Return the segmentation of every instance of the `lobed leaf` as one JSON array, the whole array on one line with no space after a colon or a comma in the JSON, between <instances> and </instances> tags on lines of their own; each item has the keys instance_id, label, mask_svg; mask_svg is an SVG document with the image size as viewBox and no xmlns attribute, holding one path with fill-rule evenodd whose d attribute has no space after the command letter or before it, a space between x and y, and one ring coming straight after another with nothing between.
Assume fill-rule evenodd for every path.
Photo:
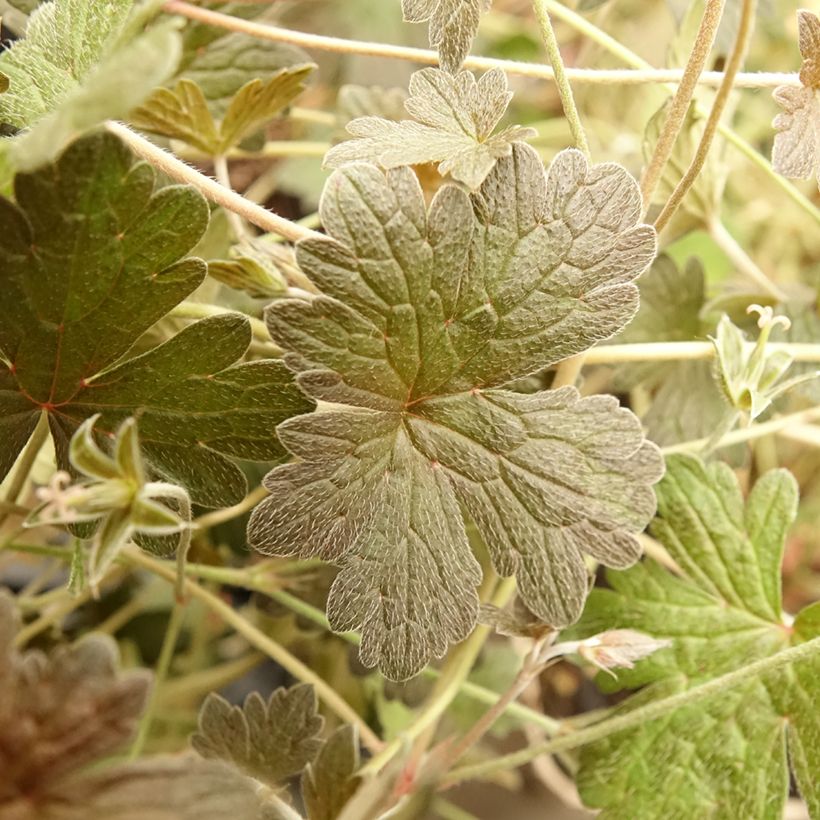
<instances>
[{"instance_id":1,"label":"lobed leaf","mask_svg":"<svg viewBox=\"0 0 820 820\"><path fill-rule=\"evenodd\" d=\"M745 503L733 471L725 464L706 465L690 455L668 458L666 475L658 487L659 514L651 529L683 571L678 577L650 560L623 573L608 572L609 590L594 590L576 634L595 634L602 626L635 629L672 642L672 648L658 652L619 674L617 683L601 675L601 685L606 688L648 686L621 707L627 710L695 685L820 634L820 622L801 614L801 630L788 628L781 610L780 566L786 534L797 512L797 484L786 470L771 471L760 478ZM602 817L733 816L771 818L781 817L788 784L787 746L798 785L817 812L812 775L820 765L820 723L812 703L818 698L818 662L811 659L756 678L696 706L680 708L662 718L611 736L582 750L578 783L583 799L591 806L604 809Z\"/></svg>"},{"instance_id":2,"label":"lobed leaf","mask_svg":"<svg viewBox=\"0 0 820 820\"><path fill-rule=\"evenodd\" d=\"M309 763L315 759L323 744L318 736L323 726L323 719L318 715L315 692L309 684L300 684L286 690L282 688L275 690L266 703L257 692L247 697L242 707L232 706L217 694L210 694L200 710L198 730L191 740L193 748L205 758L222 760L236 766L241 772L277 789L282 780L300 772Z\"/></svg>"},{"instance_id":3,"label":"lobed leaf","mask_svg":"<svg viewBox=\"0 0 820 820\"><path fill-rule=\"evenodd\" d=\"M799 26L799 44L803 61L800 77L802 85L798 87L785 85L774 90L774 98L784 109L784 113L778 114L773 123L776 132L772 156L774 170L787 177L805 179L815 176L820 187L820 17L807 10L800 10L798 14Z\"/></svg>"},{"instance_id":4,"label":"lobed leaf","mask_svg":"<svg viewBox=\"0 0 820 820\"><path fill-rule=\"evenodd\" d=\"M384 173L368 165L350 165L331 176L320 207L328 237L298 244L296 261L324 294L309 301L280 300L265 314L272 337L285 349L303 391L336 407L289 420L277 430L285 447L301 460L272 471L265 480L273 498L256 508L249 526L250 544L266 554L320 557L341 567L328 599L328 615L334 630L362 630L361 659L393 679L406 679L469 633L476 619L479 568L467 541L460 505L468 512L489 546L498 573L517 576L524 602L542 621L563 625L579 616L587 586L583 552L614 566L628 566L641 552L634 538L654 513L651 487L663 469L657 450L645 442L637 419L610 397L581 398L573 387L526 396L497 388L576 353L622 328L638 308L634 280L655 254L654 232L638 223L641 202L635 182L617 165L588 166L580 152L562 152L545 175L535 151L519 143L510 157L501 159L472 199L452 185L439 191L428 212L418 182L408 168Z\"/></svg>"},{"instance_id":5,"label":"lobed leaf","mask_svg":"<svg viewBox=\"0 0 820 820\"><path fill-rule=\"evenodd\" d=\"M402 10L405 22L414 23L429 22L429 41L431 46L439 51L439 60L443 69L451 73L457 72L468 55L479 25L481 13L490 10L492 0L402 0Z\"/></svg>"},{"instance_id":6,"label":"lobed leaf","mask_svg":"<svg viewBox=\"0 0 820 820\"><path fill-rule=\"evenodd\" d=\"M249 320L236 313L196 322L160 346L129 359L126 355L136 340L200 284L206 271L203 261L183 258L203 234L209 216L206 202L194 189L177 186L158 188L151 166L135 160L126 147L111 134L97 134L73 143L55 164L16 178L16 204L0 199L0 274L4 295L0 308L0 431L0 476L7 473L34 428L41 411L47 412L60 468L70 469L67 450L71 435L86 418L100 413L97 429L111 433L126 417L138 414L144 453L156 473L188 488L194 501L209 506L225 506L243 498L247 481L231 458L265 461L278 458L282 451L272 432L278 422L311 406L299 393L285 367L276 360L236 364L250 344Z\"/></svg>"},{"instance_id":7,"label":"lobed leaf","mask_svg":"<svg viewBox=\"0 0 820 820\"><path fill-rule=\"evenodd\" d=\"M437 69L428 68L415 73L410 80L410 96L405 103L406 110L418 121L403 120L398 122L371 116L355 119L346 128L355 139L334 146L325 157L325 166L335 168L352 161L369 161L388 169L408 165L436 162L442 175L449 174L472 189L478 188L500 158L511 154L513 144L536 134L534 130L515 126L496 134L492 134L512 98L504 73L498 69L489 70L477 81L471 72L465 71L452 75Z\"/></svg>"},{"instance_id":8,"label":"lobed leaf","mask_svg":"<svg viewBox=\"0 0 820 820\"><path fill-rule=\"evenodd\" d=\"M358 788L360 781L355 775L360 765L357 734L354 727L347 725L336 730L323 745L314 763L308 763L302 776L301 787L308 820L335 820Z\"/></svg>"}]
</instances>

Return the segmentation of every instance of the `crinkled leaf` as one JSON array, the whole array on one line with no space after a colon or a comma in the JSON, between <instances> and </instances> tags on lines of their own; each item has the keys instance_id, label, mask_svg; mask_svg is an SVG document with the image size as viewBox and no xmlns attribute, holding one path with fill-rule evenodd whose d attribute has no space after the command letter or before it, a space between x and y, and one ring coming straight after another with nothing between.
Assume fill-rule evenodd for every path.
<instances>
[{"instance_id":1,"label":"crinkled leaf","mask_svg":"<svg viewBox=\"0 0 820 820\"><path fill-rule=\"evenodd\" d=\"M343 726L334 732L324 744L314 762L308 763L302 776L301 787L303 799L306 807L308 820L335 820L359 786L359 780L354 776L360 765L357 734L353 726Z\"/></svg>"},{"instance_id":2,"label":"crinkled leaf","mask_svg":"<svg viewBox=\"0 0 820 820\"><path fill-rule=\"evenodd\" d=\"M262 502L248 526L251 545L268 554L320 557L341 567L329 597L328 614L334 630L362 630L361 659L395 679L405 679L468 634L476 620L479 568L467 541L460 504L475 522L501 575L516 574L525 604L545 622L564 625L579 615L588 585L583 552L614 566L630 565L641 552L632 534L642 530L655 508L651 488L663 469L656 449L645 442L637 419L608 396L581 398L574 388L523 395L496 388L583 350L625 326L638 307L634 279L651 260L656 246L653 229L638 224L641 196L625 169L607 164L589 167L579 151L562 152L546 176L535 151L520 143L497 164L473 199L453 185L442 188L427 211L419 183L409 168L384 173L369 165L350 165L332 175L322 201L321 216L329 237L299 243L296 261L324 294L309 301L279 301L267 310L268 327L309 395L340 406L292 419L278 428L283 443L300 461L273 471L265 481L277 502Z\"/></svg>"},{"instance_id":3,"label":"crinkled leaf","mask_svg":"<svg viewBox=\"0 0 820 820\"><path fill-rule=\"evenodd\" d=\"M400 87L386 88L378 86L364 86L348 84L341 87L338 94L337 103L338 116L340 123L346 124L355 119L370 116L379 117L390 120L403 120L406 112L405 105L408 96L406 91Z\"/></svg>"},{"instance_id":4,"label":"crinkled leaf","mask_svg":"<svg viewBox=\"0 0 820 820\"><path fill-rule=\"evenodd\" d=\"M10 79L10 89L0 96L0 121L23 129L50 111L92 71L120 32L132 6L132 0L55 0L38 8L32 15L27 27L26 36L0 55L0 71Z\"/></svg>"},{"instance_id":5,"label":"crinkled leaf","mask_svg":"<svg viewBox=\"0 0 820 820\"><path fill-rule=\"evenodd\" d=\"M622 365L614 378L619 389L627 391L641 384L654 393L652 403L642 419L650 439L662 446L708 437L723 419L728 408L713 376L712 364L707 361L681 361ZM703 268L698 260L692 259L680 270L670 257L661 255L638 281L642 303L636 317L617 339L617 343L633 343L705 341L708 327L700 319L705 300L705 285Z\"/></svg>"},{"instance_id":6,"label":"crinkled leaf","mask_svg":"<svg viewBox=\"0 0 820 820\"><path fill-rule=\"evenodd\" d=\"M182 140L210 155L218 156L223 154L259 129L281 112L304 88L304 81L313 69L313 65L300 65L281 69L265 80L255 79L242 86L230 100L224 117L219 124L215 122L202 89L193 81L182 78L173 89L164 88L157 89L152 96L131 115L132 122L138 128L174 139Z\"/></svg>"},{"instance_id":7,"label":"crinkled leaf","mask_svg":"<svg viewBox=\"0 0 820 820\"><path fill-rule=\"evenodd\" d=\"M778 114L773 123L776 134L773 148L772 161L775 171L787 177L805 179L815 176L820 187L820 17L807 10L800 10L798 14L800 50L803 60L800 76L801 86L784 85L775 89L774 98L784 109L784 113Z\"/></svg>"},{"instance_id":8,"label":"crinkled leaf","mask_svg":"<svg viewBox=\"0 0 820 820\"><path fill-rule=\"evenodd\" d=\"M651 529L685 573L678 577L650 560L625 572L608 572L609 589L593 591L576 634L594 634L602 628L629 628L672 641L672 646L618 673L617 681L606 675L598 678L604 688L649 686L622 706L625 711L738 668L818 634L817 623L799 633L786 627L781 610L780 567L786 533L797 512L797 483L787 471L775 470L760 477L745 504L737 479L727 464L707 465L688 455L669 458L666 476L658 486L658 516ZM807 799L814 793L813 779L820 767L820 723L815 705L820 692L820 663L814 658L756 678L695 706L679 708L662 718L611 736L582 750L578 784L586 803L605 810L601 817L781 817L788 784L787 744L798 783Z\"/></svg>"},{"instance_id":9,"label":"crinkled leaf","mask_svg":"<svg viewBox=\"0 0 820 820\"><path fill-rule=\"evenodd\" d=\"M399 122L372 116L355 119L348 126L348 132L355 138L337 145L328 152L324 165L334 168L353 161L370 161L389 169L406 165L436 162L442 175L449 174L472 189L478 188L500 158L511 154L513 144L536 134L532 129L513 127L492 135L511 99L504 73L498 69L489 70L477 81L472 73L467 71L452 75L438 69L428 68L415 73L410 80L410 96L404 105L416 121L404 120Z\"/></svg>"},{"instance_id":10,"label":"crinkled leaf","mask_svg":"<svg viewBox=\"0 0 820 820\"><path fill-rule=\"evenodd\" d=\"M402 0L402 10L405 21L412 23L429 22L429 41L431 46L439 51L439 60L443 69L451 73L456 73L468 55L478 28L481 14L490 10L492 0Z\"/></svg>"},{"instance_id":11,"label":"crinkled leaf","mask_svg":"<svg viewBox=\"0 0 820 820\"><path fill-rule=\"evenodd\" d=\"M266 703L258 693L253 693L247 697L242 707L232 706L219 695L210 694L200 710L198 731L191 739L193 748L203 757L227 761L244 773L261 781L274 788L280 786L282 780L299 772L316 757L322 745L319 735L324 721L318 714L315 692L309 684L301 684L288 689L281 688L274 691Z\"/></svg>"},{"instance_id":12,"label":"crinkled leaf","mask_svg":"<svg viewBox=\"0 0 820 820\"><path fill-rule=\"evenodd\" d=\"M0 348L4 360L0 368L0 475L5 475L31 433L42 409L48 414L60 466L69 470L67 448L72 434L85 419L100 412L99 431L113 431L125 417L138 413L144 452L155 472L188 488L194 500L209 507L236 503L247 491L244 475L227 457L264 461L277 458L282 452L272 432L279 421L308 407L281 362L265 361L237 364L251 340L247 318L231 314L197 322L160 346L134 358L122 358L138 338L200 284L205 272L204 262L182 258L196 243L207 225L208 205L195 190L177 186L158 188L152 168L135 160L125 146L111 134L97 134L73 143L55 164L16 178L16 205L0 199Z\"/></svg>"}]
</instances>

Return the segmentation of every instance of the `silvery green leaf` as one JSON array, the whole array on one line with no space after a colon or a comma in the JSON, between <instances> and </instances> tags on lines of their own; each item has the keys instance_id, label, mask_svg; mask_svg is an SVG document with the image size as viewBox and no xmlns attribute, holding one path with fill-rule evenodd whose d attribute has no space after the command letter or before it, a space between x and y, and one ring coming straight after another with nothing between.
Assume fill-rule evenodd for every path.
<instances>
[{"instance_id":1,"label":"silvery green leaf","mask_svg":"<svg viewBox=\"0 0 820 820\"><path fill-rule=\"evenodd\" d=\"M216 693L208 696L200 711L198 729L191 740L194 750L204 757L228 762L245 774L255 778L275 789L282 785L281 780L298 773L315 758L322 746L319 736L324 721L317 712L317 702L313 687L307 684L299 684L288 689L280 688L273 692L267 702L256 692L246 698L242 707L232 706Z\"/></svg>"},{"instance_id":2,"label":"silvery green leaf","mask_svg":"<svg viewBox=\"0 0 820 820\"><path fill-rule=\"evenodd\" d=\"M800 74L801 86L784 85L775 89L774 98L785 110L774 119L773 126L776 132L772 156L774 170L787 177L805 179L814 176L820 187L820 17L807 10L800 10L798 14L799 28L799 43L803 62Z\"/></svg>"},{"instance_id":3,"label":"silvery green leaf","mask_svg":"<svg viewBox=\"0 0 820 820\"><path fill-rule=\"evenodd\" d=\"M341 87L338 94L337 103L338 116L341 123L346 124L354 119L369 116L375 116L390 120L400 120L404 118L407 93L403 88L383 88L379 86L364 86L348 84Z\"/></svg>"},{"instance_id":4,"label":"silvery green leaf","mask_svg":"<svg viewBox=\"0 0 820 820\"><path fill-rule=\"evenodd\" d=\"M356 119L348 124L348 131L354 138L331 148L325 159L325 166L336 167L355 161L369 161L388 169L407 165L437 162L442 175L449 174L472 189L478 188L499 159L510 155L514 143L535 135L534 130L515 126L493 134L511 99L504 73L498 69L489 70L477 81L472 73L466 71L453 75L437 69L429 68L415 73L410 80L410 96L404 106L415 119L398 122L371 116Z\"/></svg>"},{"instance_id":5,"label":"silvery green leaf","mask_svg":"<svg viewBox=\"0 0 820 820\"><path fill-rule=\"evenodd\" d=\"M327 606L334 630L362 630L361 659L393 679L407 679L470 632L476 619L479 567L468 544L461 508L467 510L490 549L497 572L516 576L524 603L543 621L562 626L579 616L587 588L584 552L612 566L627 566L641 553L633 534L641 531L655 510L651 486L663 471L657 449L645 442L638 420L609 396L582 398L573 387L523 396L500 388L578 352L622 329L638 308L634 280L655 256L655 232L639 223L641 203L636 183L623 168L610 164L590 166L578 151L561 152L546 175L535 151L517 143L471 198L456 186L444 186L428 209L416 177L407 167L385 173L370 165L349 165L332 175L322 200L321 217L329 237L299 242L296 262L323 293L311 301L281 300L267 308L268 327L307 394L336 406L280 424L281 441L299 461L277 468L265 479L273 497L256 508L248 528L251 545L267 554L325 558L340 567Z\"/></svg>"},{"instance_id":6,"label":"silvery green leaf","mask_svg":"<svg viewBox=\"0 0 820 820\"><path fill-rule=\"evenodd\" d=\"M618 708L622 713L675 692L680 692L820 634L820 621L810 608L797 616L792 628L782 611L780 569L786 535L797 513L798 491L795 479L783 469L763 474L745 501L736 477L726 463L705 464L690 456L674 456L667 460L667 474L658 486L658 516L651 529L683 572L675 575L650 559L624 572L607 572L609 588L594 590L573 638L596 633L603 628L635 629L673 644L619 673L617 681L605 674L598 677L599 685L608 691L625 687L644 688ZM815 776L820 767L820 723L815 705L819 696L820 665L815 657L748 680L697 704L679 708L634 729L614 734L582 749L578 785L583 800L608 820L642 817L782 817L791 768L813 818L820 808Z\"/></svg>"},{"instance_id":7,"label":"silvery green leaf","mask_svg":"<svg viewBox=\"0 0 820 820\"><path fill-rule=\"evenodd\" d=\"M439 51L439 60L443 69L451 73L457 72L468 55L479 24L481 13L490 10L492 0L402 0L402 12L406 22L415 23L429 22L429 41L431 46Z\"/></svg>"}]
</instances>

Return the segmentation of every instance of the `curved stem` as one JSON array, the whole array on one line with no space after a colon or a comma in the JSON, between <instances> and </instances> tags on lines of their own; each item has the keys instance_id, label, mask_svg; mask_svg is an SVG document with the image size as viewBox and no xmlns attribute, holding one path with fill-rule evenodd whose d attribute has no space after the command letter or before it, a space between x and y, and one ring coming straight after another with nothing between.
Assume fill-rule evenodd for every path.
<instances>
[{"instance_id":1,"label":"curved stem","mask_svg":"<svg viewBox=\"0 0 820 820\"><path fill-rule=\"evenodd\" d=\"M199 600L241 635L253 646L264 653L297 679L312 684L320 700L345 722L357 725L363 743L371 750L377 752L383 747L383 743L351 706L324 680L282 646L271 639L228 604L198 584L189 579L184 582L185 593ZM135 548L128 548L122 555L129 563L147 570L173 584L176 580L176 573L160 561L150 557Z\"/></svg>"},{"instance_id":2,"label":"curved stem","mask_svg":"<svg viewBox=\"0 0 820 820\"><path fill-rule=\"evenodd\" d=\"M252 202L184 163L174 155L155 145L122 123L107 121L106 128L117 136L130 147L132 151L177 181L195 187L207 198L227 209L243 217L249 222L268 232L274 233L292 241L308 238L322 238L322 234L305 228L279 216Z\"/></svg>"},{"instance_id":3,"label":"curved stem","mask_svg":"<svg viewBox=\"0 0 820 820\"><path fill-rule=\"evenodd\" d=\"M396 59L434 66L438 65L438 55L436 51L372 42L351 40L297 31L235 17L176 0L168 0L164 7L166 12L176 14L224 29L275 42L282 42L329 52ZM658 83L679 83L683 72L678 69L655 69L648 65L637 70L565 69L570 81L597 84L634 85ZM464 63L464 68L484 70L499 68L511 74L538 79L554 79L554 73L550 67L534 63L473 56L469 56ZM737 87L758 88L800 84L797 73L755 73L743 74L736 83ZM704 85L719 86L722 76L722 72L703 72L699 80ZM302 109L298 109L299 118L332 125L328 117L319 114L315 120ZM550 0L545 0L549 11L558 16Z\"/></svg>"},{"instance_id":4,"label":"curved stem","mask_svg":"<svg viewBox=\"0 0 820 820\"><path fill-rule=\"evenodd\" d=\"M558 90L564 114L569 126L575 145L589 160L590 151L586 135L581 122L571 87L567 78L558 42L544 0L534 0L534 8L539 24L541 36L545 46Z\"/></svg>"},{"instance_id":5,"label":"curved stem","mask_svg":"<svg viewBox=\"0 0 820 820\"><path fill-rule=\"evenodd\" d=\"M194 522L198 529L203 530L234 519L253 509L256 505L269 495L268 490L263 486L259 486L248 494L242 501L230 507L204 514L198 518Z\"/></svg>"},{"instance_id":6,"label":"curved stem","mask_svg":"<svg viewBox=\"0 0 820 820\"><path fill-rule=\"evenodd\" d=\"M230 179L230 174L226 156L221 155L213 158L214 170L214 175L218 183L228 190L233 191ZM241 241L247 234L246 227L241 217L234 211L230 210L226 210L227 219L233 236L236 241Z\"/></svg>"},{"instance_id":7,"label":"curved stem","mask_svg":"<svg viewBox=\"0 0 820 820\"><path fill-rule=\"evenodd\" d=\"M644 171L640 184L645 212L649 209L652 197L666 165L672 153L673 147L682 128L700 76L713 46L723 12L725 0L707 0L694 45L687 62L681 82L674 95L653 151Z\"/></svg>"},{"instance_id":8,"label":"curved stem","mask_svg":"<svg viewBox=\"0 0 820 820\"><path fill-rule=\"evenodd\" d=\"M442 784L442 788L447 788L465 780L484 777L491 773L521 766L542 755L579 747L601 740L618 732L634 728L661 717L680 708L691 705L745 683L757 676L772 672L785 666L815 657L820 651L820 636L804 643L783 650L769 657L759 660L687 690L649 703L626 713L608 719L589 727L487 762L455 770Z\"/></svg>"},{"instance_id":9,"label":"curved stem","mask_svg":"<svg viewBox=\"0 0 820 820\"><path fill-rule=\"evenodd\" d=\"M746 56L751 39L754 23L756 0L742 0L741 17L736 39L726 67L724 77L716 95L693 159L688 169L673 191L655 222L655 227L659 234L668 224L697 178L705 163L722 116L730 97L736 77Z\"/></svg>"},{"instance_id":10,"label":"curved stem","mask_svg":"<svg viewBox=\"0 0 820 820\"><path fill-rule=\"evenodd\" d=\"M238 311L216 305L190 301L183 301L170 311L169 315L174 318L191 319L195 320L228 314L234 314ZM265 323L258 319L242 314L249 320L254 339L273 345Z\"/></svg>"}]
</instances>

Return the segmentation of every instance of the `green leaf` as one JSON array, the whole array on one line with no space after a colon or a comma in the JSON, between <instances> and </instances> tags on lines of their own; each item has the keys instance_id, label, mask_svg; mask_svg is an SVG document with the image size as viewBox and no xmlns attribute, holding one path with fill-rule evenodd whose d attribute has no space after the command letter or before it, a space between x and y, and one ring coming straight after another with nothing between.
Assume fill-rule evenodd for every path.
<instances>
[{"instance_id":1,"label":"green leaf","mask_svg":"<svg viewBox=\"0 0 820 820\"><path fill-rule=\"evenodd\" d=\"M304 90L304 81L315 67L310 64L281 69L266 80L255 79L241 87L230 101L224 117L219 125L215 123L201 88L191 80L181 79L173 89L157 89L151 97L131 115L132 122L138 128L170 138L182 140L212 156L222 155L261 128L276 116Z\"/></svg>"},{"instance_id":2,"label":"green leaf","mask_svg":"<svg viewBox=\"0 0 820 820\"><path fill-rule=\"evenodd\" d=\"M576 634L594 634L602 628L629 628L672 641L672 647L658 652L619 673L617 682L608 676L598 676L603 688L647 686L620 708L627 710L698 684L775 653L792 643L817 637L819 623L809 615L798 616L802 629L790 628L781 611L780 566L786 534L796 514L798 497L796 480L785 470L770 471L759 479L745 503L736 477L728 466L719 462L708 466L688 455L669 458L666 476L658 486L658 516L651 529L683 571L679 577L650 560L625 572L608 572L609 589L594 590ZM813 782L820 765L820 724L816 709L820 664L812 659L757 678L697 705L681 707L662 718L607 738L582 750L578 785L586 804L603 809L602 818L665 817L734 817L781 818L788 785L787 745L798 784L816 813L818 808Z\"/></svg>"},{"instance_id":3,"label":"green leaf","mask_svg":"<svg viewBox=\"0 0 820 820\"><path fill-rule=\"evenodd\" d=\"M0 121L21 128L27 127L52 110L66 95L77 87L101 59L122 29L132 6L132 0L55 0L38 8L30 17L25 37L0 55L0 71L10 79L10 89L0 97Z\"/></svg>"},{"instance_id":4,"label":"green leaf","mask_svg":"<svg viewBox=\"0 0 820 820\"><path fill-rule=\"evenodd\" d=\"M328 238L302 241L297 247L297 263L325 295L306 301L282 300L267 308L269 330L309 395L338 406L290 420L277 430L287 449L302 460L271 472L265 482L276 502L263 501L250 519L249 540L265 554L320 557L341 567L329 597L328 615L334 630L362 630L361 659L395 680L410 677L469 633L476 619L479 568L467 540L460 504L475 522L501 575L516 574L524 603L545 622L564 625L579 616L588 584L583 552L617 567L631 564L641 552L633 534L641 531L655 510L651 488L663 469L656 448L645 442L637 419L608 396L581 398L574 388L524 395L497 388L583 350L623 328L638 307L634 279L651 260L655 249L654 231L638 223L641 201L635 182L620 166L589 166L579 151L562 152L546 175L534 150L518 143L511 157L501 159L473 199L452 185L440 190L428 211L418 182L409 168L384 173L368 165L347 166L330 177L320 210Z\"/></svg>"},{"instance_id":5,"label":"green leaf","mask_svg":"<svg viewBox=\"0 0 820 820\"><path fill-rule=\"evenodd\" d=\"M429 22L429 41L431 46L439 51L439 60L443 69L451 73L457 72L469 53L474 38L478 29L481 13L489 11L492 0L402 0L402 10L405 22L416 23Z\"/></svg>"},{"instance_id":6,"label":"green leaf","mask_svg":"<svg viewBox=\"0 0 820 820\"><path fill-rule=\"evenodd\" d=\"M301 787L308 820L335 820L359 786L359 780L354 776L360 765L357 734L353 726L343 726L334 732L324 744L314 762L308 763L302 776Z\"/></svg>"},{"instance_id":7,"label":"green leaf","mask_svg":"<svg viewBox=\"0 0 820 820\"><path fill-rule=\"evenodd\" d=\"M6 474L31 433L41 410L47 411L60 467L68 469L68 441L81 422L99 412L98 430L111 432L128 416L139 414L143 451L155 473L188 489L194 501L207 506L224 506L239 501L247 491L245 477L229 458L274 461L282 452L273 432L278 422L309 407L280 361L239 363L252 337L247 319L235 313L195 323L160 346L133 358L123 358L137 339L199 285L205 274L204 262L181 258L196 244L207 224L208 206L194 189L176 186L158 188L151 166L135 160L126 147L111 134L97 134L73 143L55 164L16 178L17 205L0 198L0 280L4 295L0 305L0 431L0 477Z\"/></svg>"},{"instance_id":8,"label":"green leaf","mask_svg":"<svg viewBox=\"0 0 820 820\"><path fill-rule=\"evenodd\" d=\"M707 361L680 361L623 365L616 371L615 382L619 390L631 390L640 384L653 393L653 399L642 419L649 438L661 446L708 437L722 422L729 409L714 378L712 363ZM680 271L671 258L661 254L639 280L641 303L637 316L615 341L619 343L635 343L705 341L709 326L700 319L705 303L705 285L703 267L697 259L690 259Z\"/></svg>"},{"instance_id":9,"label":"green leaf","mask_svg":"<svg viewBox=\"0 0 820 820\"><path fill-rule=\"evenodd\" d=\"M258 239L245 241L231 249L230 254L232 258L212 260L208 262L208 275L230 287L246 291L250 295L257 298L274 298L284 295L287 291L287 272L296 268L292 248L281 243L267 242Z\"/></svg>"},{"instance_id":10,"label":"green leaf","mask_svg":"<svg viewBox=\"0 0 820 820\"><path fill-rule=\"evenodd\" d=\"M205 758L222 760L230 763L246 774L259 780L273 788L279 788L282 780L298 773L315 758L322 745L319 735L324 721L317 712L317 702L313 687L307 684L300 684L287 689L281 688L274 691L266 703L258 693L253 693L247 697L242 707L232 706L219 695L210 694L200 710L198 730L191 740L193 748Z\"/></svg>"},{"instance_id":11,"label":"green leaf","mask_svg":"<svg viewBox=\"0 0 820 820\"><path fill-rule=\"evenodd\" d=\"M330 150L325 159L326 167L338 167L351 161L369 161L388 169L407 165L437 162L442 175L449 174L472 189L478 188L500 157L510 156L513 143L536 135L533 129L513 126L493 136L492 133L503 116L512 97L504 73L498 69L489 70L477 82L472 72L466 71L453 75L430 67L415 73L410 79L410 96L404 107L419 122L406 120L398 122L371 116L353 120L346 128L355 139L341 143Z\"/></svg>"}]
</instances>

